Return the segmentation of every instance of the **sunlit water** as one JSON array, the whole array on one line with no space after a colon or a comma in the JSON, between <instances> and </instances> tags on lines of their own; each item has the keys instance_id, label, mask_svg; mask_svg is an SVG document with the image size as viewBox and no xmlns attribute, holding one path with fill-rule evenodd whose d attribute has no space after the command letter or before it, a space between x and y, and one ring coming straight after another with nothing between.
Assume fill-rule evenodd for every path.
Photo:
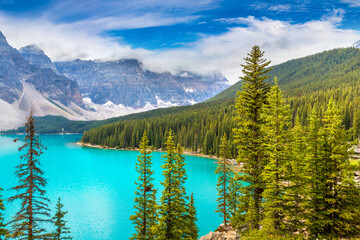
<instances>
[{"instance_id":1,"label":"sunlit water","mask_svg":"<svg viewBox=\"0 0 360 240\"><path fill-rule=\"evenodd\" d=\"M47 196L51 201L51 208L54 209L58 197L60 196L68 213L66 217L73 236L79 240L97 240L106 239L117 240L128 239L133 232L134 228L128 217L134 212L133 203L135 185L134 183L138 176L135 170L138 152L119 150L109 150L81 147L75 144L80 139L82 135L41 135L42 144L48 148L42 156L42 167L48 180L47 191ZM201 236L215 230L221 221L220 217L215 213L217 196L215 171L216 165L212 159L190 156L186 156L186 167L188 178L186 185L187 193L194 193L195 203L198 219L198 225ZM14 168L19 162L19 155L18 148L22 143L14 143L13 139L17 136L8 136L0 135L0 187L4 189L3 196L8 197L15 193L7 189L16 185L17 181L13 174ZM163 153L153 152L153 168L155 172L155 183L160 197L161 190L160 183L163 179L161 166L164 161L160 158ZM12 203L6 202L6 220L10 218L19 207L19 202Z\"/></svg>"}]
</instances>

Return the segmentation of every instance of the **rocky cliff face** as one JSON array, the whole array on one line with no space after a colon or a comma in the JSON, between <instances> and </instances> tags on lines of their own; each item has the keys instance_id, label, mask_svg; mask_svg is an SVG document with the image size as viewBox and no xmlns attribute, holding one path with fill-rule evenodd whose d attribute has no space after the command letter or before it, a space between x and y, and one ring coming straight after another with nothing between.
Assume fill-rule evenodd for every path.
<instances>
[{"instance_id":1,"label":"rocky cliff face","mask_svg":"<svg viewBox=\"0 0 360 240\"><path fill-rule=\"evenodd\" d=\"M158 73L143 69L141 63L134 59L122 59L124 60L102 62L98 61L85 61L79 60L68 62L56 62L55 66L60 73L69 78L77 81L80 87L83 97L87 97L97 104L103 104L109 101L119 106L119 104L136 108L140 108L148 104L157 105L159 101L171 103L177 105L188 105L197 102L203 101L213 96L228 87L226 79L222 75L202 76L185 72L180 75L173 75L167 72L163 73Z\"/></svg>"},{"instance_id":2,"label":"rocky cliff face","mask_svg":"<svg viewBox=\"0 0 360 240\"><path fill-rule=\"evenodd\" d=\"M25 61L16 50L9 45L8 44L4 35L0 31L0 64L1 68L0 75L0 98L4 100L9 103L15 102L20 96L23 88L21 83L22 75L18 72L17 67L19 65L26 65ZM30 69L24 69L24 72L28 72Z\"/></svg>"},{"instance_id":3,"label":"rocky cliff face","mask_svg":"<svg viewBox=\"0 0 360 240\"><path fill-rule=\"evenodd\" d=\"M50 69L54 71L54 72L58 74L58 73L55 66L52 62L50 58L39 48L35 45L28 45L28 46L21 48L19 51L22 57L26 59L29 63L35 66L46 69Z\"/></svg>"},{"instance_id":4,"label":"rocky cliff face","mask_svg":"<svg viewBox=\"0 0 360 240\"><path fill-rule=\"evenodd\" d=\"M18 100L21 96L23 92L23 83L25 82L34 86L34 88L50 100L59 102L68 107L72 102L79 106L83 106L82 98L78 86L76 82L65 77L57 74L50 68L41 68L31 64L28 60L24 59L18 51L7 43L6 39L2 33L0 33L0 65L1 69L0 74L0 99L1 99L11 104Z\"/></svg>"}]
</instances>

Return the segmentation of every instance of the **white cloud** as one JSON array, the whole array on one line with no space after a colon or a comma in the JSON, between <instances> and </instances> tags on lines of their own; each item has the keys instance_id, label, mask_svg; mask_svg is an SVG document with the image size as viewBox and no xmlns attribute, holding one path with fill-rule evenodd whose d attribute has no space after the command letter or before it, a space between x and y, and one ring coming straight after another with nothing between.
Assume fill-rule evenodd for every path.
<instances>
[{"instance_id":1,"label":"white cloud","mask_svg":"<svg viewBox=\"0 0 360 240\"><path fill-rule=\"evenodd\" d=\"M360 7L360 0L343 0L340 2L347 3L352 7Z\"/></svg>"},{"instance_id":2,"label":"white cloud","mask_svg":"<svg viewBox=\"0 0 360 240\"><path fill-rule=\"evenodd\" d=\"M199 17L195 16L170 17L160 15L160 14L147 13L139 16L122 16L106 17L95 19L89 19L69 24L70 27L74 29L85 30L92 33L98 34L108 30L118 30L131 29L151 27L162 26L166 26L175 24L189 22Z\"/></svg>"},{"instance_id":3,"label":"white cloud","mask_svg":"<svg viewBox=\"0 0 360 240\"><path fill-rule=\"evenodd\" d=\"M275 20L264 18L259 19L254 17L225 19L220 21L242 24L241 26L229 28L228 32L216 36L206 35L199 40L179 48L153 51L142 49L135 49L117 39L102 36L92 32L88 28L83 29L79 27L78 23L70 24L56 24L48 20L41 19L30 21L11 18L0 14L0 29L8 39L9 43L17 48L33 43L38 45L54 60L63 60L79 58L86 59L104 58L108 59L123 58L137 58L143 62L145 68L157 71L168 71L177 72L181 70L191 71L199 73L211 73L215 71L222 72L233 84L241 73L241 66L242 60L255 44L260 45L265 52L265 58L272 60L272 64L277 64L292 59L302 57L322 51L340 47L349 47L360 38L360 31L341 29L337 27L341 23L344 11L335 9L333 14L316 21L311 21L300 24L292 24L291 22Z\"/></svg>"},{"instance_id":4,"label":"white cloud","mask_svg":"<svg viewBox=\"0 0 360 240\"><path fill-rule=\"evenodd\" d=\"M341 25L342 22L344 18L345 12L345 10L340 8L338 9L334 9L332 10L334 11L329 14L324 15L322 18L322 20L333 24L336 25Z\"/></svg>"},{"instance_id":5,"label":"white cloud","mask_svg":"<svg viewBox=\"0 0 360 240\"><path fill-rule=\"evenodd\" d=\"M274 5L269 7L268 9L272 11L281 12L287 12L291 9L291 5L289 4L281 4L277 5Z\"/></svg>"},{"instance_id":6,"label":"white cloud","mask_svg":"<svg viewBox=\"0 0 360 240\"><path fill-rule=\"evenodd\" d=\"M144 49L134 49L130 46L126 44L119 44L119 39L117 39L106 37L102 37L98 34L100 30L93 28L94 32L90 32L91 29L82 28L76 24L54 24L54 23L44 19L32 20L14 18L3 15L0 15L0 29L6 37L10 45L18 49L22 47L33 43L37 45L45 51L45 52L52 60L57 61L75 59L94 59L108 57L112 57L115 53L117 56L128 57L139 57L147 54L148 51Z\"/></svg>"},{"instance_id":7,"label":"white cloud","mask_svg":"<svg viewBox=\"0 0 360 240\"><path fill-rule=\"evenodd\" d=\"M200 0L196 1L190 0L169 0L165 1L161 0L108 0L104 1L94 0L89 0L85 1L81 0L63 0L61 1L53 1L53 4L48 7L49 8L41 14L46 18L57 22L69 19L81 20L88 19L91 15L91 18L96 19L121 16L125 19L127 16L130 23L134 17L131 16L141 16L149 14L168 16L173 16L175 15L181 17L188 16L195 12L212 9L218 6L218 0Z\"/></svg>"},{"instance_id":8,"label":"white cloud","mask_svg":"<svg viewBox=\"0 0 360 240\"><path fill-rule=\"evenodd\" d=\"M253 9L258 10L267 10L277 12L279 13L284 12L306 12L313 11L309 0L292 0L290 4L289 3L285 4L274 4L262 2L256 2L250 5ZM270 2L272 1L267 1Z\"/></svg>"},{"instance_id":9,"label":"white cloud","mask_svg":"<svg viewBox=\"0 0 360 240\"><path fill-rule=\"evenodd\" d=\"M197 71L203 73L209 72L212 70L217 70L223 73L232 82L236 82L241 72L240 64L243 63L243 57L250 51L252 46L256 44L261 46L265 53L266 58L272 60L272 64L278 64L287 60L302 57L330 49L341 47L349 47L360 38L360 31L338 29L337 25L340 18L330 17L320 20L307 22L303 24L292 24L289 22L267 19L268 18L258 19L251 17L241 18L232 20L249 26L245 27L236 27L232 28L226 33L216 36L208 36L198 41L188 48L171 50L152 55L153 59L145 62L145 66L162 70L159 66L166 66L176 70L187 67L186 69L190 71Z\"/></svg>"}]
</instances>

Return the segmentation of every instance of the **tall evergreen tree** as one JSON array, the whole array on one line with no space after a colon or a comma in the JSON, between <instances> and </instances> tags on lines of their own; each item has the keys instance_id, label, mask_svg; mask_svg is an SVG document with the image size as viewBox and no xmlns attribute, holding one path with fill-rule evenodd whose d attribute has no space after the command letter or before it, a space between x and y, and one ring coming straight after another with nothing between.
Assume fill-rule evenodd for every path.
<instances>
[{"instance_id":1,"label":"tall evergreen tree","mask_svg":"<svg viewBox=\"0 0 360 240\"><path fill-rule=\"evenodd\" d=\"M360 129L360 112L357 108L355 112L354 111L353 122L353 138L354 140L358 140L359 139Z\"/></svg>"},{"instance_id":2,"label":"tall evergreen tree","mask_svg":"<svg viewBox=\"0 0 360 240\"><path fill-rule=\"evenodd\" d=\"M183 238L184 236L185 238L186 234L185 228L186 229L188 225L188 222L187 217L188 217L190 213L188 211L189 209L187 205L188 197L186 193L185 183L187 179L187 176L185 168L185 157L183 154L183 150L180 144L178 144L176 150L175 165L176 169L176 173L175 178L178 182L178 191L175 192L176 194L175 198L177 206L178 211L182 213L182 215L181 219L179 219L181 226L178 227L183 230Z\"/></svg>"},{"instance_id":3,"label":"tall evergreen tree","mask_svg":"<svg viewBox=\"0 0 360 240\"><path fill-rule=\"evenodd\" d=\"M229 160L231 157L231 150L225 133L221 139L220 150L220 157L218 165L215 173L218 174L217 188L218 192L218 196L217 201L218 203L216 212L219 212L223 219L224 225L226 226L230 218L230 212L229 208L230 202L229 183L232 176L232 171L229 166Z\"/></svg>"},{"instance_id":4,"label":"tall evergreen tree","mask_svg":"<svg viewBox=\"0 0 360 240\"><path fill-rule=\"evenodd\" d=\"M139 175L138 180L136 183L137 187L135 193L135 206L134 206L136 210L135 214L130 217L130 219L135 225L135 229L136 231L133 235L131 239L143 240L154 239L154 235L152 229L156 223L156 189L154 189L153 181L154 179L153 175L154 173L151 168L152 166L152 158L151 153L148 146L149 140L145 131L140 143L140 154L138 157L138 161L136 164L136 170Z\"/></svg>"},{"instance_id":5,"label":"tall evergreen tree","mask_svg":"<svg viewBox=\"0 0 360 240\"><path fill-rule=\"evenodd\" d=\"M265 184L261 176L267 161L263 147L264 142L262 128L264 121L261 117L264 105L267 103L267 96L270 86L266 81L269 77L267 74L271 69L267 68L270 62L263 58L264 54L258 46L254 46L251 51L245 59L246 64L242 65L243 69L242 86L242 90L237 93L238 96L235 101L236 113L235 119L236 125L234 132L235 144L237 145L238 153L237 160L243 163L243 175L241 175L241 180L250 184L242 188L243 194L240 201L239 208L240 213L238 217L241 224L240 228L258 229L262 216L262 209L261 204L263 200L263 193Z\"/></svg>"},{"instance_id":6,"label":"tall evergreen tree","mask_svg":"<svg viewBox=\"0 0 360 240\"><path fill-rule=\"evenodd\" d=\"M229 182L229 207L228 207L230 215L230 220L232 225L235 226L236 226L238 222L235 215L240 214L238 210L238 205L240 201L241 193L241 189L243 186L243 185L240 179L240 174L242 173L234 173Z\"/></svg>"},{"instance_id":7,"label":"tall evergreen tree","mask_svg":"<svg viewBox=\"0 0 360 240\"><path fill-rule=\"evenodd\" d=\"M285 188L284 181L286 181L286 162L290 159L289 152L289 129L291 122L290 107L286 104L281 91L279 88L277 79L275 77L275 85L273 86L268 94L268 105L265 106L263 112L262 117L265 123L263 126L264 137L265 141L263 145L268 157L268 163L265 167L262 173L262 179L266 182L266 187L263 193L264 201L263 205L264 207L265 216L262 222L263 229L268 232L274 234L279 234L284 231L284 207L285 209L284 198Z\"/></svg>"},{"instance_id":8,"label":"tall evergreen tree","mask_svg":"<svg viewBox=\"0 0 360 240\"><path fill-rule=\"evenodd\" d=\"M45 189L47 182L43 176L44 174L40 167L40 156L46 148L42 145L38 135L36 135L34 123L34 119L31 112L27 120L26 127L25 143L19 149L19 151L25 150L26 152L20 157L21 163L16 168L15 174L19 180L19 184L11 189L18 191L17 194L9 198L10 201L21 200L21 207L20 209L13 218L11 222L12 231L11 236L15 238L31 240L44 238L46 235L45 230L41 225L42 223L50 221L50 210L48 207L49 200L45 197L46 191Z\"/></svg>"},{"instance_id":9,"label":"tall evergreen tree","mask_svg":"<svg viewBox=\"0 0 360 240\"><path fill-rule=\"evenodd\" d=\"M69 239L73 239L74 238L70 235L71 233L70 228L66 226L67 221L64 220L65 215L69 212L65 211L62 210L64 206L61 202L61 198L59 196L56 206L56 212L53 218L52 219L54 224L56 228L52 235L52 239L55 240Z\"/></svg>"},{"instance_id":10,"label":"tall evergreen tree","mask_svg":"<svg viewBox=\"0 0 360 240\"><path fill-rule=\"evenodd\" d=\"M287 186L285 190L284 197L284 201L286 206L284 210L285 218L284 224L287 230L291 233L298 232L300 233L304 231L304 220L305 204L304 204L306 192L307 185L305 157L306 157L306 153L305 132L303 128L300 123L299 117L296 117L294 127L291 131L290 141L290 149L288 149L290 155L290 159L285 164L286 168L285 170Z\"/></svg>"},{"instance_id":11,"label":"tall evergreen tree","mask_svg":"<svg viewBox=\"0 0 360 240\"><path fill-rule=\"evenodd\" d=\"M306 164L305 169L306 182L305 186L309 188L306 192L307 203L305 201L306 213L305 211L307 217L305 223L308 229L308 231L314 235L313 237L316 237L317 233L321 228L322 211L321 206L325 205L324 201L324 197L321 193L321 189L324 182L323 173L323 165L321 162L322 160L320 152L320 146L321 138L319 133L320 129L320 122L317 116L319 114L314 107L308 120L309 124L307 128L306 143L306 152L307 152L305 160Z\"/></svg>"},{"instance_id":12,"label":"tall evergreen tree","mask_svg":"<svg viewBox=\"0 0 360 240\"><path fill-rule=\"evenodd\" d=\"M187 216L186 221L187 224L186 233L184 237L184 239L189 240L197 240L198 238L199 229L198 228L196 223L197 221L196 213L196 209L194 203L195 202L194 200L193 193L192 193L190 198L190 202L188 204Z\"/></svg>"},{"instance_id":13,"label":"tall evergreen tree","mask_svg":"<svg viewBox=\"0 0 360 240\"><path fill-rule=\"evenodd\" d=\"M0 240L8 234L8 230L6 228L4 217L3 211L4 213L5 209L5 208L2 197L3 197L1 193L3 190L4 189L0 188Z\"/></svg>"},{"instance_id":14,"label":"tall evergreen tree","mask_svg":"<svg viewBox=\"0 0 360 240\"><path fill-rule=\"evenodd\" d=\"M359 185L355 183L353 171L349 163L350 154L349 150L351 145L347 140L345 130L342 124L342 118L339 110L331 98L323 120L324 126L320 131L321 140L320 143L320 161L321 167L319 173L322 183L318 185L316 194L324 200L315 208L320 211L315 211L317 221L315 226L312 230L312 235L321 238L326 238L330 239L339 238L347 238L359 236L360 232L360 200L359 196L360 192Z\"/></svg>"},{"instance_id":15,"label":"tall evergreen tree","mask_svg":"<svg viewBox=\"0 0 360 240\"><path fill-rule=\"evenodd\" d=\"M179 188L180 181L175 177L179 175L178 171L177 162L178 155L176 151L174 143L172 130L169 130L166 145L166 154L162 156L165 162L162 166L163 170L164 181L161 183L164 187L160 201L160 204L158 208L158 224L154 228L154 233L156 233L156 239L163 240L171 239L176 240L182 239L184 233L183 224L182 218L184 214L184 210L179 201L178 195L181 191Z\"/></svg>"}]
</instances>

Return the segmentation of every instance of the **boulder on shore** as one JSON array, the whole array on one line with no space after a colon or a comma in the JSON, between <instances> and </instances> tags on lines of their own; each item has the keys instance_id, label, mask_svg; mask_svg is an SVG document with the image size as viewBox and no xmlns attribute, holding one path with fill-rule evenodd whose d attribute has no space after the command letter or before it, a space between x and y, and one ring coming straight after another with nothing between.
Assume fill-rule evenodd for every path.
<instances>
[{"instance_id":1,"label":"boulder on shore","mask_svg":"<svg viewBox=\"0 0 360 240\"><path fill-rule=\"evenodd\" d=\"M226 225L222 224L221 224L218 229L215 230L215 232L210 232L210 233L206 235L201 237L200 240L240 240L240 236L238 232L238 230L234 230L231 225L224 226Z\"/></svg>"}]
</instances>

